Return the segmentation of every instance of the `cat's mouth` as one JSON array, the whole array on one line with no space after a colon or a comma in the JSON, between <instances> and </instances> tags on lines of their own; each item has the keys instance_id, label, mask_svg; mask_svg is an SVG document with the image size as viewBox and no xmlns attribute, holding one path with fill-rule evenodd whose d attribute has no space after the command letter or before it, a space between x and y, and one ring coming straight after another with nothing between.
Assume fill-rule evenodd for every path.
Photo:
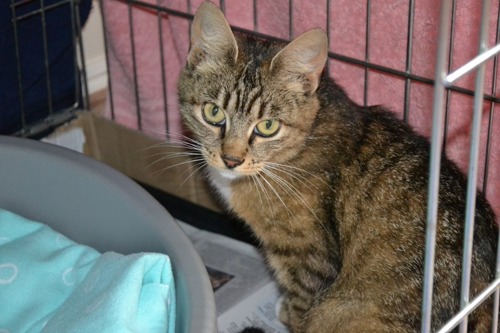
<instances>
[{"instance_id":1,"label":"cat's mouth","mask_svg":"<svg viewBox=\"0 0 500 333\"><path fill-rule=\"evenodd\" d=\"M249 161L244 159L237 165L228 165L228 163L224 162L223 158L216 158L217 154L212 154L209 152L203 153L206 163L215 171L222 177L229 180L234 180L241 177L248 176L252 176L258 174L260 170L263 166L261 163L254 161Z\"/></svg>"},{"instance_id":2,"label":"cat's mouth","mask_svg":"<svg viewBox=\"0 0 500 333\"><path fill-rule=\"evenodd\" d=\"M207 163L207 164L212 171L214 171L223 178L229 180L233 180L244 175L245 174L241 172L238 167L229 169L220 161L214 159L213 156L208 155L205 155L205 159Z\"/></svg>"},{"instance_id":3,"label":"cat's mouth","mask_svg":"<svg viewBox=\"0 0 500 333\"><path fill-rule=\"evenodd\" d=\"M228 168L222 165L217 165L219 164L209 162L208 164L210 168L217 172L222 178L229 180L234 180L238 178L249 176L253 176L260 173L255 167L250 168L243 165L239 167L233 168Z\"/></svg>"},{"instance_id":4,"label":"cat's mouth","mask_svg":"<svg viewBox=\"0 0 500 333\"><path fill-rule=\"evenodd\" d=\"M245 168L238 169L240 168L229 169L224 167L211 165L211 167L217 171L223 178L230 180L234 180L241 177L250 176L254 175L258 173L254 170L248 170Z\"/></svg>"}]
</instances>

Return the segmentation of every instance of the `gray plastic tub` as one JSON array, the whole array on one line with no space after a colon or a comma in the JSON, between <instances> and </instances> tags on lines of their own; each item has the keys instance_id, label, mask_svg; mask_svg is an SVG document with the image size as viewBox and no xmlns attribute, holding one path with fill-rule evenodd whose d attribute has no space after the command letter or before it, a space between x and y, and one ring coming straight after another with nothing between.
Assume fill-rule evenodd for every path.
<instances>
[{"instance_id":1,"label":"gray plastic tub","mask_svg":"<svg viewBox=\"0 0 500 333\"><path fill-rule=\"evenodd\" d=\"M177 312L176 319L176 333L216 333L216 313L214 299L209 279L201 260L188 238L168 212L142 188L125 176L105 165L70 150L31 140L0 136L0 207L34 220L50 225L54 229L79 243L88 245L102 252L114 251L126 254L137 252L159 252L169 254L175 275Z\"/></svg>"}]
</instances>

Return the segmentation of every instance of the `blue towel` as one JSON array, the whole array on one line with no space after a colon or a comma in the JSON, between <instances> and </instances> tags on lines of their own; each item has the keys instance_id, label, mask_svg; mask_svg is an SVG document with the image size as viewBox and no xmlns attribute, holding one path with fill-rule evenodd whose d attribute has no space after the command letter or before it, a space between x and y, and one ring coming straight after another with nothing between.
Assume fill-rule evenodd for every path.
<instances>
[{"instance_id":1,"label":"blue towel","mask_svg":"<svg viewBox=\"0 0 500 333\"><path fill-rule=\"evenodd\" d=\"M31 221L4 210L0 211L0 332L20 333L51 332L103 332L144 332L173 333L175 329L175 291L172 271L168 256L162 254L148 253L125 255L109 252L102 254L89 247L77 244L43 224Z\"/></svg>"}]
</instances>

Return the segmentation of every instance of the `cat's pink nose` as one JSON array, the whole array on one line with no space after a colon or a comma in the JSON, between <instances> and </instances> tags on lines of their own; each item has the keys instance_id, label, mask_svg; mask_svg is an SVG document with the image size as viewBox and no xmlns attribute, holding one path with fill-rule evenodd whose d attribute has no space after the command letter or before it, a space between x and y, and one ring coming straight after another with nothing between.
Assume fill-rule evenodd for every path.
<instances>
[{"instance_id":1,"label":"cat's pink nose","mask_svg":"<svg viewBox=\"0 0 500 333\"><path fill-rule=\"evenodd\" d=\"M222 154L222 159L224 163L227 168L232 169L240 165L244 162L244 159L238 158L233 156L223 155Z\"/></svg>"}]
</instances>

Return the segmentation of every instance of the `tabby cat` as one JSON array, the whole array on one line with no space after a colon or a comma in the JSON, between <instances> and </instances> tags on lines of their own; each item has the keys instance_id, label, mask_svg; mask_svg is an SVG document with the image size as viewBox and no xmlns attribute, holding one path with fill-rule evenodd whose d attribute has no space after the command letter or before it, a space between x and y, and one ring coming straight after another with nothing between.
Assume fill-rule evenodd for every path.
<instances>
[{"instance_id":1,"label":"tabby cat","mask_svg":"<svg viewBox=\"0 0 500 333\"><path fill-rule=\"evenodd\" d=\"M349 332L416 332L420 330L429 156L429 143L384 108L357 106L334 81L322 74L329 47L325 33L317 28L306 32L288 44L265 40L232 32L222 12L210 2L205 2L198 10L192 23L190 52L179 82L179 98L183 119L199 146L198 152L206 162L209 179L229 209L248 224L259 240L268 263L285 297L280 318L294 333ZM438 226L432 319L433 331L441 326L459 310L461 265L466 179L452 162L443 156L439 198ZM494 279L497 232L493 211L480 192L477 199L472 270L471 295L476 295ZM469 332L488 332L492 321L492 302L486 302L469 317Z\"/></svg>"}]
</instances>

